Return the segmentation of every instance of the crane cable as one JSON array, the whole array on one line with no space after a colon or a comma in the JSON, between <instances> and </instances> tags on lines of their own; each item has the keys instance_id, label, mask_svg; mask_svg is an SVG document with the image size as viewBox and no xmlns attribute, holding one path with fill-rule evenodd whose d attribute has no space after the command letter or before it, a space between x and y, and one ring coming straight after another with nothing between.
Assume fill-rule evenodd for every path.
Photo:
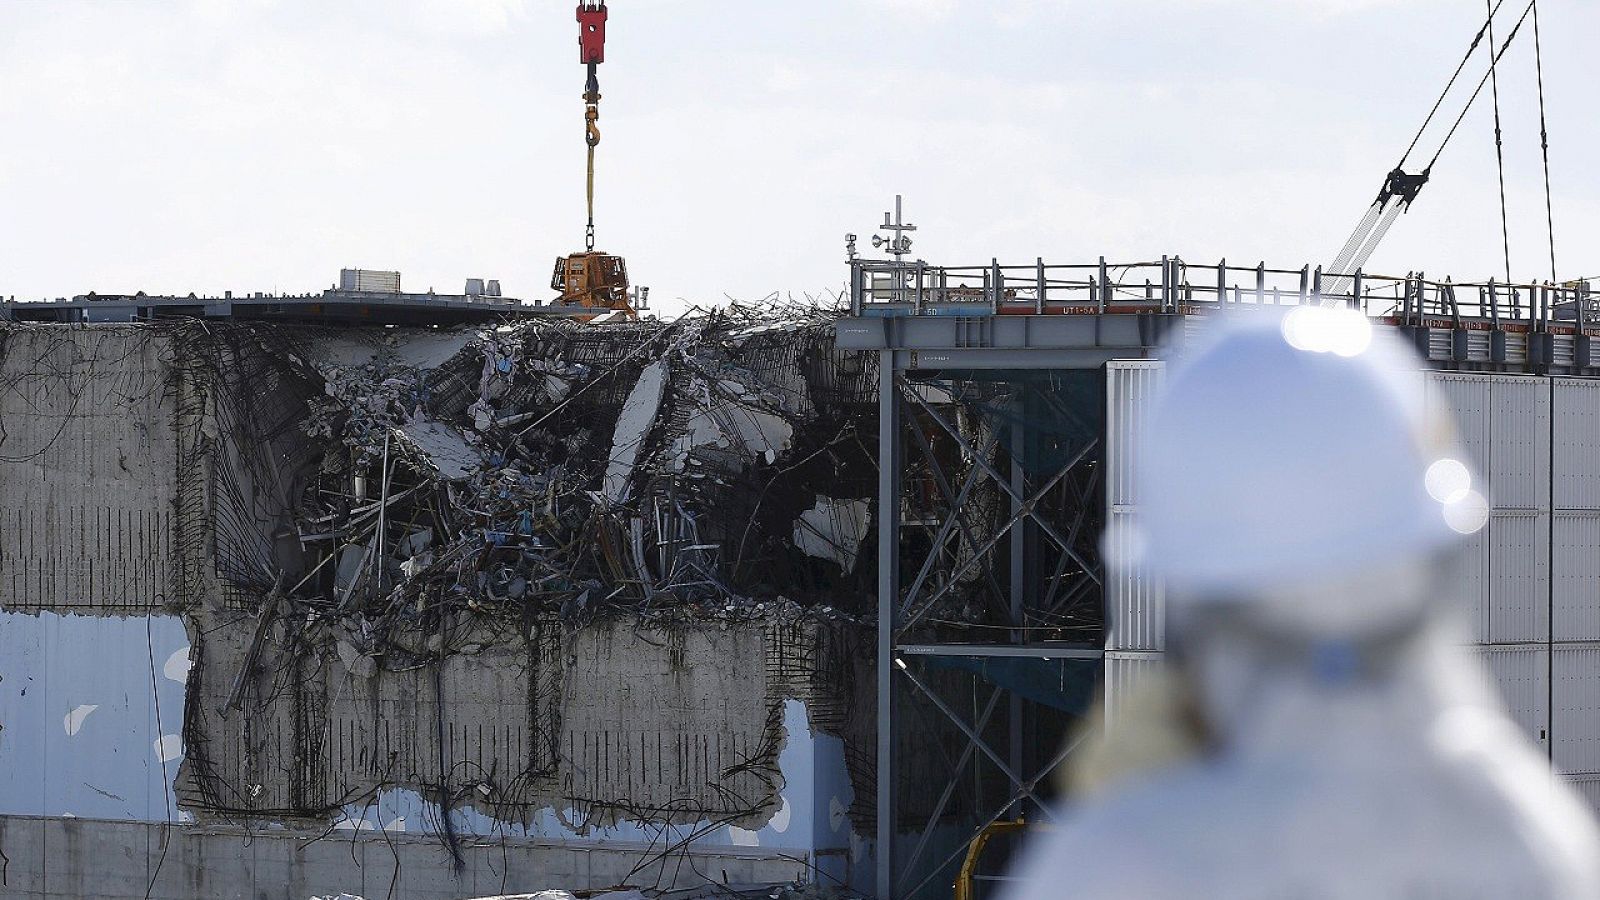
<instances>
[{"instance_id":1,"label":"crane cable","mask_svg":"<svg viewBox=\"0 0 1600 900\"><path fill-rule=\"evenodd\" d=\"M1505 0L1496 0L1485 23L1476 33L1463 57L1403 154L1396 168L1402 168L1436 114L1466 65L1486 34L1491 32L1492 20ZM1494 41L1490 33L1490 45L1492 49Z\"/></svg>"},{"instance_id":2,"label":"crane cable","mask_svg":"<svg viewBox=\"0 0 1600 900\"><path fill-rule=\"evenodd\" d=\"M1542 81L1542 54L1536 0L1532 2L1534 30L1536 67L1540 120L1540 132L1547 217L1547 228L1552 282L1557 280L1555 249L1548 149L1548 136L1546 124L1544 95Z\"/></svg>"},{"instance_id":3,"label":"crane cable","mask_svg":"<svg viewBox=\"0 0 1600 900\"><path fill-rule=\"evenodd\" d=\"M1530 2L1497 53L1492 56L1490 69L1484 74L1476 88L1435 152L1424 171L1430 170L1440 157L1489 79L1496 63L1507 51L1534 7L1534 0Z\"/></svg>"},{"instance_id":4,"label":"crane cable","mask_svg":"<svg viewBox=\"0 0 1600 900\"><path fill-rule=\"evenodd\" d=\"M585 106L585 142L587 146L587 179L586 186L587 208L587 220L585 236L585 250L591 253L594 249L594 192L595 170L595 149L601 137L597 124L599 95L595 63L589 63L589 72L584 96Z\"/></svg>"},{"instance_id":5,"label":"crane cable","mask_svg":"<svg viewBox=\"0 0 1600 900\"><path fill-rule=\"evenodd\" d=\"M1505 184L1501 117L1498 96L1498 81L1495 61L1491 59L1490 69L1494 119L1494 132L1499 190L1499 197L1502 227L1502 235L1506 283L1511 283L1511 265L1509 253L1509 233ZM1492 27L1493 8L1490 12L1489 38L1491 48L1495 44ZM1490 0L1484 0L1488 8Z\"/></svg>"},{"instance_id":6,"label":"crane cable","mask_svg":"<svg viewBox=\"0 0 1600 900\"><path fill-rule=\"evenodd\" d=\"M1507 51L1534 7L1534 0L1530 2L1497 52L1492 39L1490 65L1425 167L1416 175L1405 174L1403 167L1483 36L1489 31L1494 14L1504 0L1498 0L1490 11L1490 15L1474 39L1466 55L1402 156L1400 165L1390 173L1378 197L1327 270L1335 275L1332 291L1342 291L1351 278L1346 273L1363 265L1399 214L1407 209L1431 174L1431 170L1442 154L1484 87L1495 73L1496 64ZM1401 199L1391 204L1397 195Z\"/></svg>"},{"instance_id":7,"label":"crane cable","mask_svg":"<svg viewBox=\"0 0 1600 900\"><path fill-rule=\"evenodd\" d=\"M1332 288L1342 289L1350 279L1342 273L1361 266L1384 236L1401 209L1408 207L1419 186L1402 195L1403 203L1389 204L1395 193L1395 175L1403 175L1404 166L1482 41L1489 32L1494 17L1505 0L1495 0L1484 23L1472 38L1468 48L1406 148L1395 168L1386 179L1377 197L1327 268L1330 273L1337 273ZM1425 182L1430 172L1424 170L1419 177ZM1495 42L1490 36L1491 50Z\"/></svg>"}]
</instances>

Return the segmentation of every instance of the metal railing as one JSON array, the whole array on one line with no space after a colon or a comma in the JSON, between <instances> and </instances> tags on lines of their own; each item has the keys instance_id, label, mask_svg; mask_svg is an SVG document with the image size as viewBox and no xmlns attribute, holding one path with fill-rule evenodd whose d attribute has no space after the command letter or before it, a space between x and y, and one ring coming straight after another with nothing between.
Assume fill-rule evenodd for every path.
<instances>
[{"instance_id":1,"label":"metal railing","mask_svg":"<svg viewBox=\"0 0 1600 900\"><path fill-rule=\"evenodd\" d=\"M1400 277L1365 273L1329 273L1311 265L1293 269L1229 265L1226 261L1200 266L1166 256L1157 261L1126 263L1046 264L1041 258L1030 265L935 266L922 262L858 259L850 261L850 296L853 315L975 315L1020 313L1193 312L1204 306L1321 304L1360 309L1368 315L1394 317L1405 323L1448 318L1458 323L1470 320L1543 329L1554 323L1584 328L1600 327L1600 279L1540 283L1462 282L1429 279L1420 271Z\"/></svg>"}]
</instances>

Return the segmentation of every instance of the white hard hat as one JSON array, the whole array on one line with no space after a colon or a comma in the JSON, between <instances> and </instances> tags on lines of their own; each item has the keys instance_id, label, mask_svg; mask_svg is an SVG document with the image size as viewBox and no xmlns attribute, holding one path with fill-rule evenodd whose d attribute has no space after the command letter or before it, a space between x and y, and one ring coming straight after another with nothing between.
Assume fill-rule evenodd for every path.
<instances>
[{"instance_id":1,"label":"white hard hat","mask_svg":"<svg viewBox=\"0 0 1600 900\"><path fill-rule=\"evenodd\" d=\"M1137 514L1130 532L1106 543L1113 569L1145 572L1190 598L1262 595L1301 585L1342 581L1355 574L1423 558L1482 526L1488 509L1454 440L1448 417L1424 415L1420 360L1397 338L1355 311L1305 306L1217 316L1172 367L1152 404L1132 461Z\"/></svg>"}]
</instances>

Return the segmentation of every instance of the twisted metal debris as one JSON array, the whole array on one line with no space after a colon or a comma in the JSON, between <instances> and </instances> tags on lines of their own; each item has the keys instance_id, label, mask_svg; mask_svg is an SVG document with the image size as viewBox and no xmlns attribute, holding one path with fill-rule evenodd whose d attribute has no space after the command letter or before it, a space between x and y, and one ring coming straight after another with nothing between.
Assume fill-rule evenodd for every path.
<instances>
[{"instance_id":1,"label":"twisted metal debris","mask_svg":"<svg viewBox=\"0 0 1600 900\"><path fill-rule=\"evenodd\" d=\"M431 368L393 336L378 361L360 365L316 364L326 385L301 430L326 448L296 510L296 537L315 562L284 594L306 613L351 622L348 638L362 655L406 653L392 638L440 607L464 608L489 619L554 613L569 625L622 609L648 619L765 614L771 606L791 603L848 613L870 589L855 568L874 474L863 425L873 375L860 359L833 351L830 314L819 307L775 317L773 311L736 307L671 322L604 325L544 320L505 325L468 336L459 352Z\"/></svg>"}]
</instances>

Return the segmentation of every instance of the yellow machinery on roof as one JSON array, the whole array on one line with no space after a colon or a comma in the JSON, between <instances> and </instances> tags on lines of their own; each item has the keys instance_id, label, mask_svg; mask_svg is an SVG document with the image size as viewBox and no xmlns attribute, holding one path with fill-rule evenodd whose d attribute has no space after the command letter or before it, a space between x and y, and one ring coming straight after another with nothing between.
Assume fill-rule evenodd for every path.
<instances>
[{"instance_id":1,"label":"yellow machinery on roof","mask_svg":"<svg viewBox=\"0 0 1600 900\"><path fill-rule=\"evenodd\" d=\"M608 255L601 251L591 251L557 258L551 284L551 289L560 292L558 303L607 310L619 310L629 319L638 319L637 313L629 301L628 292L629 284L625 260L621 256Z\"/></svg>"},{"instance_id":2,"label":"yellow machinery on roof","mask_svg":"<svg viewBox=\"0 0 1600 900\"><path fill-rule=\"evenodd\" d=\"M594 250L594 171L595 149L601 139L597 125L599 94L596 68L604 59L605 23L609 13L603 0L581 0L577 8L577 19L580 25L580 61L588 67L584 96L585 106L585 140L587 147L587 195L588 213L584 252L558 257L550 288L559 292L558 303L620 312L629 319L638 319L637 312L629 301L629 283L624 258Z\"/></svg>"}]
</instances>

